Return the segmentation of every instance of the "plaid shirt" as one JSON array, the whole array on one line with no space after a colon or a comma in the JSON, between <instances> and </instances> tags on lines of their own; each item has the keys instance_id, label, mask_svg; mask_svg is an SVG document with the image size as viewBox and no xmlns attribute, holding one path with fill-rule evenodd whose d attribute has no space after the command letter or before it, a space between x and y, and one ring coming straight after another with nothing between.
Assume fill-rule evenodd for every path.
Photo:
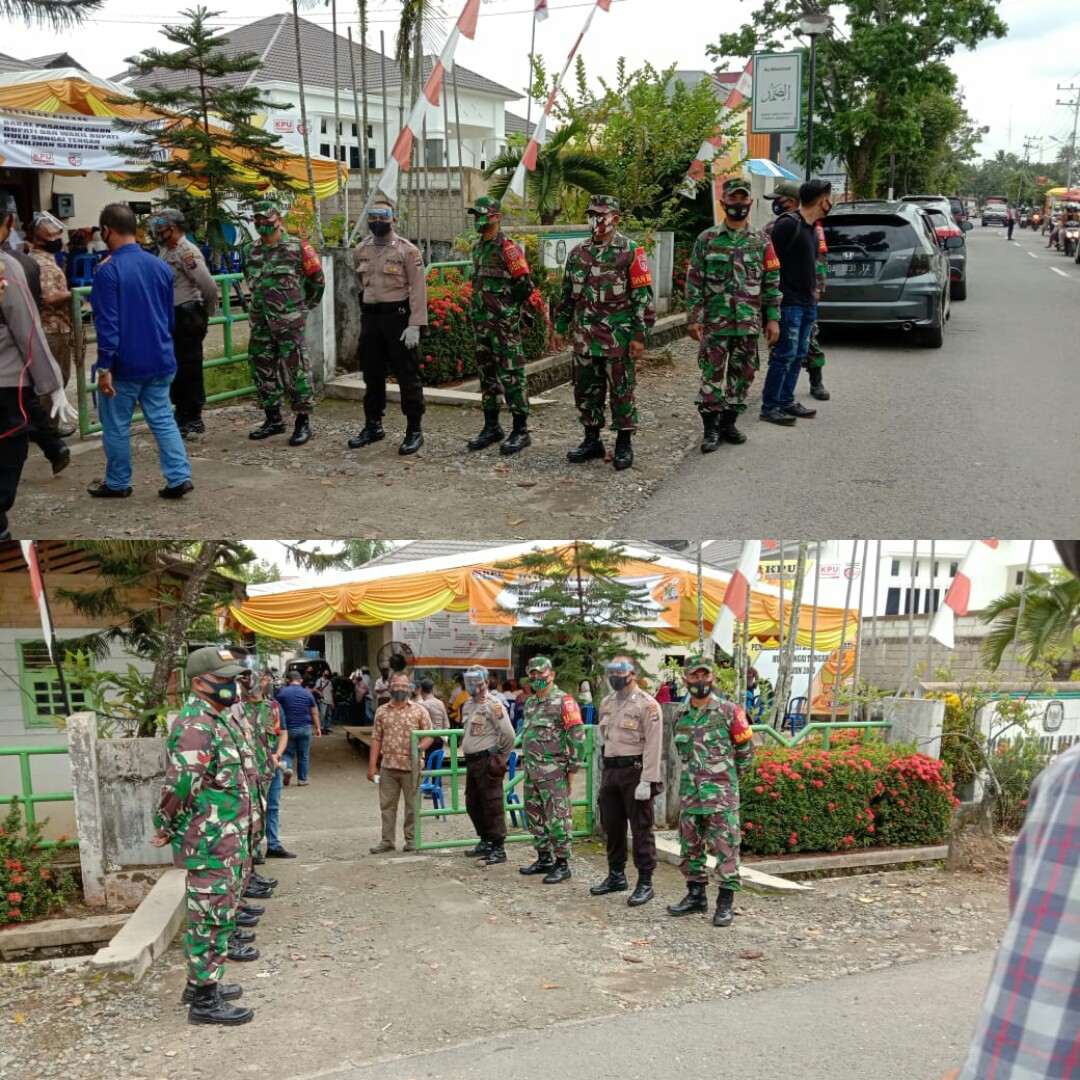
<instances>
[{"instance_id":1,"label":"plaid shirt","mask_svg":"<svg viewBox=\"0 0 1080 1080\"><path fill-rule=\"evenodd\" d=\"M1080 747L1060 755L1034 783L1027 818L1012 857L1010 881L1011 917L998 953L976 1032L958 1080L1080 1080Z\"/></svg>"}]
</instances>

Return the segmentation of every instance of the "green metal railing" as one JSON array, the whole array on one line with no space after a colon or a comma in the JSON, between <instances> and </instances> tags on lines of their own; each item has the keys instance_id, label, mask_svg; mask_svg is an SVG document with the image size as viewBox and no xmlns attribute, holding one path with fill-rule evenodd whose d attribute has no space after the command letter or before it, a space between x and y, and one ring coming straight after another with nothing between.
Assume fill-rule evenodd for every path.
<instances>
[{"instance_id":1,"label":"green metal railing","mask_svg":"<svg viewBox=\"0 0 1080 1080\"><path fill-rule=\"evenodd\" d=\"M417 850L468 847L477 843L478 838L423 840L423 825L426 819L465 815L464 796L459 779L466 775L464 760L459 754L459 742L463 734L459 728L430 731L412 731L411 744L414 760L419 760L419 739L437 736L442 737L445 743L444 768L436 770L420 769L421 785L417 786L415 846ZM572 832L573 837L591 837L594 828L593 761L595 727L587 724L584 729L585 743L585 761L581 768L585 776L585 797L571 800L572 810L582 806L585 810L585 826ZM510 802L507 797L522 787L525 776L520 760L520 735L515 741L519 762L514 777L505 781L503 787L503 812L520 815L521 831L508 833L507 842L531 841L531 834L524 829L524 801ZM443 808L424 808L425 797L420 790L423 780L441 777L445 804Z\"/></svg>"},{"instance_id":2,"label":"green metal railing","mask_svg":"<svg viewBox=\"0 0 1080 1080\"><path fill-rule=\"evenodd\" d=\"M449 269L461 270L467 279L468 273L471 269L471 262L467 260L451 261L433 263L428 266L425 274L430 278L432 272L437 272L436 280L440 283L444 281L444 272Z\"/></svg>"},{"instance_id":3,"label":"green metal railing","mask_svg":"<svg viewBox=\"0 0 1080 1080\"><path fill-rule=\"evenodd\" d=\"M893 726L891 721L838 721L834 722L813 722L806 725L789 738L781 731L767 724L757 724L751 725L754 731L768 736L786 748L792 748L805 741L811 736L820 733L822 740L822 748L828 750L830 745L830 735L833 730L860 729L864 730L889 729Z\"/></svg>"},{"instance_id":4,"label":"green metal railing","mask_svg":"<svg viewBox=\"0 0 1080 1080\"><path fill-rule=\"evenodd\" d=\"M248 352L233 352L233 324L250 320L245 311L234 312L231 288L233 284L243 280L243 275L238 273L213 275L221 290L221 314L208 319L209 326L223 326L224 356L204 361L203 367L204 371L239 363L247 363ZM80 437L102 431L101 423L92 423L90 419L90 398L96 391L95 386L88 383L85 364L76 364L76 378ZM208 404L250 395L256 391L252 383L241 388L212 394L206 398ZM81 286L72 289L73 318L76 325L81 325L81 309L83 301L93 290L88 286ZM140 411L133 416L133 422L144 421ZM87 337L87 345L97 339Z\"/></svg>"},{"instance_id":5,"label":"green metal railing","mask_svg":"<svg viewBox=\"0 0 1080 1080\"><path fill-rule=\"evenodd\" d=\"M49 746L23 747L0 747L0 757L18 757L19 761L22 787L22 796L0 796L0 805L8 805L17 802L23 806L26 821L31 824L36 823L36 803L74 802L74 792L58 792L38 794L34 792L30 760L32 756L68 754L68 747L61 745ZM73 840L41 841L41 848L67 847L78 847L78 839Z\"/></svg>"}]
</instances>

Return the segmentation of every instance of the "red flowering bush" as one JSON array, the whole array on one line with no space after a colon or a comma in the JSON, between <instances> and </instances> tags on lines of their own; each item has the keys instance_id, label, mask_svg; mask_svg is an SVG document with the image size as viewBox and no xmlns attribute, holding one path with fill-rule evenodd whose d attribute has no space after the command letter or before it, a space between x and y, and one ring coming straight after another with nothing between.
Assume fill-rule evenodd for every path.
<instances>
[{"instance_id":1,"label":"red flowering bush","mask_svg":"<svg viewBox=\"0 0 1080 1080\"><path fill-rule=\"evenodd\" d=\"M904 846L939 843L945 837L955 801L948 765L904 747L844 740L840 747L824 751L820 745L759 750L752 768L741 782L742 845L746 854L769 855L802 851L840 851L873 846Z\"/></svg>"},{"instance_id":2,"label":"red flowering bush","mask_svg":"<svg viewBox=\"0 0 1080 1080\"><path fill-rule=\"evenodd\" d=\"M0 927L31 920L63 905L75 889L69 874L54 869L51 865L51 854L40 847L42 823L24 824L19 802L14 801L0 828Z\"/></svg>"}]
</instances>

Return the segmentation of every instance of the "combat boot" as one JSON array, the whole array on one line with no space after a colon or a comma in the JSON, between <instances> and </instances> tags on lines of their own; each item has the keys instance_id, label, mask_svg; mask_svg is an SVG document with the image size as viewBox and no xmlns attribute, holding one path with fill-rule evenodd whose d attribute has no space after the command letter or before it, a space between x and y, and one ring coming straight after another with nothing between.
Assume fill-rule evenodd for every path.
<instances>
[{"instance_id":1,"label":"combat boot","mask_svg":"<svg viewBox=\"0 0 1080 1080\"><path fill-rule=\"evenodd\" d=\"M566 857L556 859L552 868L545 876L542 880L544 884L553 884L560 883L571 878L572 874Z\"/></svg>"},{"instance_id":2,"label":"combat boot","mask_svg":"<svg viewBox=\"0 0 1080 1080\"><path fill-rule=\"evenodd\" d=\"M235 921L236 926L243 928L249 928L258 925L259 921L259 917L241 912L238 912Z\"/></svg>"},{"instance_id":3,"label":"combat boot","mask_svg":"<svg viewBox=\"0 0 1080 1080\"><path fill-rule=\"evenodd\" d=\"M252 945L246 944L234 943L230 941L227 953L227 957L229 961L240 962L248 962L257 960L260 955L259 950Z\"/></svg>"},{"instance_id":4,"label":"combat boot","mask_svg":"<svg viewBox=\"0 0 1080 1080\"><path fill-rule=\"evenodd\" d=\"M272 895L272 890L250 881L241 895L245 898L258 900L261 899L269 899Z\"/></svg>"},{"instance_id":5,"label":"combat boot","mask_svg":"<svg viewBox=\"0 0 1080 1080\"><path fill-rule=\"evenodd\" d=\"M226 1001L238 999L243 993L243 988L238 984L218 984L218 988L221 999ZM189 1005L193 1003L197 984L188 981L182 994L181 1003Z\"/></svg>"},{"instance_id":6,"label":"combat boot","mask_svg":"<svg viewBox=\"0 0 1080 1080\"><path fill-rule=\"evenodd\" d=\"M710 412L701 414L703 426L703 439L700 446L702 454L713 452L718 449L721 441L720 430L720 416L716 413Z\"/></svg>"},{"instance_id":7,"label":"combat boot","mask_svg":"<svg viewBox=\"0 0 1080 1080\"><path fill-rule=\"evenodd\" d=\"M251 915L260 916L266 913L264 905L245 903L243 903L238 906L238 911Z\"/></svg>"},{"instance_id":8,"label":"combat boot","mask_svg":"<svg viewBox=\"0 0 1080 1080\"><path fill-rule=\"evenodd\" d=\"M650 901L655 896L652 884L652 871L643 871L638 871L638 878L636 886L632 894L627 900L627 905L632 907L641 906Z\"/></svg>"},{"instance_id":9,"label":"combat boot","mask_svg":"<svg viewBox=\"0 0 1080 1080\"><path fill-rule=\"evenodd\" d=\"M485 423L481 432L466 444L469 451L479 451L505 439L505 433L499 422L499 410L497 409L484 410Z\"/></svg>"},{"instance_id":10,"label":"combat boot","mask_svg":"<svg viewBox=\"0 0 1080 1080\"><path fill-rule=\"evenodd\" d=\"M831 395L825 387L823 383L823 375L821 366L808 368L810 391L811 396L817 400L824 401L830 400Z\"/></svg>"},{"instance_id":11,"label":"combat boot","mask_svg":"<svg viewBox=\"0 0 1080 1080\"><path fill-rule=\"evenodd\" d=\"M720 438L726 443L740 445L746 442L746 435L735 427L738 415L734 410L724 410L720 417L718 432Z\"/></svg>"},{"instance_id":12,"label":"combat boot","mask_svg":"<svg viewBox=\"0 0 1080 1080\"><path fill-rule=\"evenodd\" d=\"M613 457L613 465L616 471L620 471L631 468L634 458L631 442L633 433L629 430L618 430L616 438L616 442Z\"/></svg>"},{"instance_id":13,"label":"combat boot","mask_svg":"<svg viewBox=\"0 0 1080 1080\"><path fill-rule=\"evenodd\" d=\"M567 460L571 463L583 463L589 460L604 458L606 451L600 436L600 426L586 426L585 435L581 445L567 453Z\"/></svg>"},{"instance_id":14,"label":"combat boot","mask_svg":"<svg viewBox=\"0 0 1080 1080\"><path fill-rule=\"evenodd\" d=\"M468 849L465 853L466 857L473 858L485 858L493 845L488 840L481 840L472 848Z\"/></svg>"},{"instance_id":15,"label":"combat boot","mask_svg":"<svg viewBox=\"0 0 1080 1080\"><path fill-rule=\"evenodd\" d=\"M306 413L297 413L295 420L293 433L287 442L291 446L298 446L306 444L311 438L310 416Z\"/></svg>"},{"instance_id":16,"label":"combat boot","mask_svg":"<svg viewBox=\"0 0 1080 1080\"><path fill-rule=\"evenodd\" d=\"M280 407L274 406L264 409L265 420L259 428L249 433L249 439L259 441L275 435L284 434L286 430Z\"/></svg>"},{"instance_id":17,"label":"combat boot","mask_svg":"<svg viewBox=\"0 0 1080 1080\"><path fill-rule=\"evenodd\" d=\"M716 909L712 922L714 926L723 927L730 926L733 920L733 912L732 908L734 896L734 891L728 888L721 887L718 891Z\"/></svg>"},{"instance_id":18,"label":"combat boot","mask_svg":"<svg viewBox=\"0 0 1080 1080\"><path fill-rule=\"evenodd\" d=\"M219 985L215 983L195 987L193 1000L189 1010L189 1024L208 1024L237 1025L246 1023L253 1019L254 1013L252 1009L228 1004L221 995Z\"/></svg>"},{"instance_id":19,"label":"combat boot","mask_svg":"<svg viewBox=\"0 0 1080 1080\"><path fill-rule=\"evenodd\" d=\"M252 872L250 876L251 881L264 887L272 889L277 887L280 881L276 878L262 875L256 872Z\"/></svg>"},{"instance_id":20,"label":"combat boot","mask_svg":"<svg viewBox=\"0 0 1080 1080\"><path fill-rule=\"evenodd\" d=\"M407 421L407 429L399 448L398 453L402 456L409 456L414 454L422 447L424 440L420 417L409 417Z\"/></svg>"},{"instance_id":21,"label":"combat boot","mask_svg":"<svg viewBox=\"0 0 1080 1080\"><path fill-rule=\"evenodd\" d=\"M256 935L254 931L250 930L238 929L231 934L229 940L229 944L252 944L256 939Z\"/></svg>"},{"instance_id":22,"label":"combat boot","mask_svg":"<svg viewBox=\"0 0 1080 1080\"><path fill-rule=\"evenodd\" d=\"M614 892L627 891L628 885L623 865L609 865L609 871L607 877L600 883L590 888L590 895L601 896Z\"/></svg>"},{"instance_id":23,"label":"combat boot","mask_svg":"<svg viewBox=\"0 0 1080 1080\"><path fill-rule=\"evenodd\" d=\"M540 874L546 874L554 869L555 863L550 853L546 851L539 851L535 861L527 866L518 868L521 874L530 876Z\"/></svg>"},{"instance_id":24,"label":"combat boot","mask_svg":"<svg viewBox=\"0 0 1080 1080\"><path fill-rule=\"evenodd\" d=\"M358 435L348 440L348 448L353 449L358 449L375 442L383 440L386 436L380 419L366 419L364 425Z\"/></svg>"},{"instance_id":25,"label":"combat boot","mask_svg":"<svg viewBox=\"0 0 1080 1080\"><path fill-rule=\"evenodd\" d=\"M705 882L688 882L688 894L679 903L668 906L666 910L670 915L679 916L695 913L703 913L707 911L708 905Z\"/></svg>"},{"instance_id":26,"label":"combat boot","mask_svg":"<svg viewBox=\"0 0 1080 1080\"><path fill-rule=\"evenodd\" d=\"M505 863L507 860L505 849L502 843L493 843L484 859L485 864L489 866Z\"/></svg>"},{"instance_id":27,"label":"combat boot","mask_svg":"<svg viewBox=\"0 0 1080 1080\"><path fill-rule=\"evenodd\" d=\"M531 445L531 438L528 428L528 418L526 414L517 413L513 415L513 428L510 434L500 445L500 453L504 455L512 455Z\"/></svg>"}]
</instances>

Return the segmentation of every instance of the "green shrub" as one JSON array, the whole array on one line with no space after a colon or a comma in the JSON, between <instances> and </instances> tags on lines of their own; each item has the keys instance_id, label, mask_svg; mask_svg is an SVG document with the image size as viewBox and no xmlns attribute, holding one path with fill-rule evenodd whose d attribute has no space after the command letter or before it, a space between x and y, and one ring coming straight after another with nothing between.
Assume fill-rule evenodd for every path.
<instances>
[{"instance_id":1,"label":"green shrub","mask_svg":"<svg viewBox=\"0 0 1080 1080\"><path fill-rule=\"evenodd\" d=\"M50 851L39 848L43 824L24 822L19 801L12 804L0 829L0 927L21 922L27 922L63 906L74 892L74 885L69 874L52 868Z\"/></svg>"},{"instance_id":2,"label":"green shrub","mask_svg":"<svg viewBox=\"0 0 1080 1080\"><path fill-rule=\"evenodd\" d=\"M1052 761L1052 755L1042 753L1036 740L1017 741L1012 743L1004 741L998 742L990 756L992 768L1001 790L994 814L994 826L1000 830L1012 832L1019 831L1024 821L1032 784L1037 776Z\"/></svg>"}]
</instances>

